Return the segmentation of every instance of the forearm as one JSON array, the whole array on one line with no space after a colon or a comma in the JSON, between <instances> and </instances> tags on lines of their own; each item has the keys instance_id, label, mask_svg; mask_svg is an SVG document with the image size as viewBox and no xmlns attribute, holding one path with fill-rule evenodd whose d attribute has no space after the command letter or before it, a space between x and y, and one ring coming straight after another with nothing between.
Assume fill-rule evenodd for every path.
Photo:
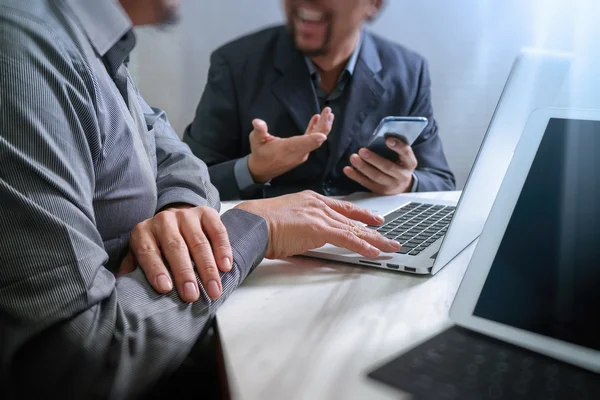
<instances>
[{"instance_id":1,"label":"forearm","mask_svg":"<svg viewBox=\"0 0 600 400\"><path fill-rule=\"evenodd\" d=\"M245 162L246 158L241 158L213 165L209 169L210 177L211 181L215 186L219 192L220 196L223 201L236 200L246 200L259 198L263 198L263 184L255 184L247 167L241 164Z\"/></svg>"},{"instance_id":2,"label":"forearm","mask_svg":"<svg viewBox=\"0 0 600 400\"><path fill-rule=\"evenodd\" d=\"M175 290L167 295L159 295L149 286L141 269L115 280L104 268L100 269L92 287L87 293L82 293L81 302L98 297L94 303L80 308L75 304L64 304L65 309L72 309L71 316L64 321L56 321L33 335L20 328L24 324L1 317L6 336L3 341L3 381L8 382L13 393L21 396L59 394L74 398L127 398L141 395L148 390L163 376L176 369L191 349L209 318L261 260L266 249L268 233L265 221L261 218L240 210L231 210L223 215L223 221L228 230L234 257L234 267L230 272L221 274L224 295L217 301L211 303L203 289L200 301L187 305L182 303ZM61 298L59 288L54 288L50 297ZM30 384L30 376L35 376L35 385ZM19 343L23 337L27 342Z\"/></svg>"}]
</instances>

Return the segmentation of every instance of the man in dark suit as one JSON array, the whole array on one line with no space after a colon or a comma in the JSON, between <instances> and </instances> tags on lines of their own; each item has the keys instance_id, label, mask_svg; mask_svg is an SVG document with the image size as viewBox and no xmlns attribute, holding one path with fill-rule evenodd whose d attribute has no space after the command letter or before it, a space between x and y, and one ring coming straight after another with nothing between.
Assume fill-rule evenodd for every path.
<instances>
[{"instance_id":1,"label":"man in dark suit","mask_svg":"<svg viewBox=\"0 0 600 400\"><path fill-rule=\"evenodd\" d=\"M340 195L367 190L384 195L415 191L454 190L455 181L445 158L431 104L430 81L426 61L417 54L372 34L362 28L363 23L374 18L382 7L383 0L284 0L288 27L274 27L247 36L225 45L213 53L207 84L194 120L185 131L184 140L199 158L208 163L211 180L219 190L222 199L241 199L268 197L310 189L328 195ZM364 149L380 120L387 116L420 116L429 118L430 124L411 147L400 141L389 139L387 145L400 156L398 162L394 163Z\"/></svg>"}]
</instances>

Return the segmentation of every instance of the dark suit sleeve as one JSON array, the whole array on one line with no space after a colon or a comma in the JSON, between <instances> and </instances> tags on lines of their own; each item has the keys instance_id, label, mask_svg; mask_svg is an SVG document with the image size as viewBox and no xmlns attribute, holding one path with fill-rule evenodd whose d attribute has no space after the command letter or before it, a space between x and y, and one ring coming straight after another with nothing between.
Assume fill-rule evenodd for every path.
<instances>
[{"instance_id":1,"label":"dark suit sleeve","mask_svg":"<svg viewBox=\"0 0 600 400\"><path fill-rule=\"evenodd\" d=\"M438 134L438 125L434 118L431 100L431 92L430 88L431 84L427 63L423 60L421 67L419 91L416 100L411 109L410 115L427 117L430 122L428 126L413 145L413 150L418 162L418 166L415 174L418 180L417 192L446 191L455 190L455 179L444 154L442 143Z\"/></svg>"},{"instance_id":2,"label":"dark suit sleeve","mask_svg":"<svg viewBox=\"0 0 600 400\"><path fill-rule=\"evenodd\" d=\"M222 200L233 200L252 197L247 193L241 191L237 183L235 169L236 162L247 155L243 150L243 142L248 140L241 135L241 128L236 90L231 68L223 56L217 51L211 57L211 64L206 85L197 109L194 120L185 130L183 139L190 147L194 154L208 165L211 180L218 190ZM254 187L249 190L258 190Z\"/></svg>"}]
</instances>

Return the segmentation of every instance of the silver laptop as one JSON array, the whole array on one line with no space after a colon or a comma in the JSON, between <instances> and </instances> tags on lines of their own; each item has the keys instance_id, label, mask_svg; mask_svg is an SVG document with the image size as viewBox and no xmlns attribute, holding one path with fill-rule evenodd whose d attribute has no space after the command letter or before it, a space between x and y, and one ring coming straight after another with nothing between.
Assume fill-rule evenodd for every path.
<instances>
[{"instance_id":1,"label":"silver laptop","mask_svg":"<svg viewBox=\"0 0 600 400\"><path fill-rule=\"evenodd\" d=\"M567 78L572 62L571 55L524 49L514 64L464 189L458 203L445 201L428 201L407 195L401 195L392 197L352 196L347 200L385 216L385 223L376 229L388 238L398 240L403 246L396 254L383 254L374 259L368 259L356 253L331 245L307 252L307 256L384 269L419 274L435 274L479 236L481 232L530 113L537 108L554 106Z\"/></svg>"}]
</instances>

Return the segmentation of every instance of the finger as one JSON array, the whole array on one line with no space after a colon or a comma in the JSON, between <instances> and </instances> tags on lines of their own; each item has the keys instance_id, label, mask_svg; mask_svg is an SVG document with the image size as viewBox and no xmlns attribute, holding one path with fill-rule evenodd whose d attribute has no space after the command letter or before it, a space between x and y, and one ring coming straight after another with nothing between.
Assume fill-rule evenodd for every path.
<instances>
[{"instance_id":1,"label":"finger","mask_svg":"<svg viewBox=\"0 0 600 400\"><path fill-rule=\"evenodd\" d=\"M170 266L180 298L186 302L195 302L199 297L199 289L190 256L190 252L180 231L177 218L173 212L163 212L154 217L153 234L157 239L163 254L167 260Z\"/></svg>"},{"instance_id":2,"label":"finger","mask_svg":"<svg viewBox=\"0 0 600 400\"><path fill-rule=\"evenodd\" d=\"M220 270L224 272L228 272L231 270L233 263L233 258L231 246L227 230L224 225L219 215L216 211L204 212L201 219L204 230L208 235L213 251L214 256Z\"/></svg>"},{"instance_id":3,"label":"finger","mask_svg":"<svg viewBox=\"0 0 600 400\"><path fill-rule=\"evenodd\" d=\"M322 146L323 143L327 140L327 136L321 133L314 133L309 135L295 136L285 139L286 147L290 153L298 155L305 156L315 150Z\"/></svg>"},{"instance_id":4,"label":"finger","mask_svg":"<svg viewBox=\"0 0 600 400\"><path fill-rule=\"evenodd\" d=\"M330 107L325 107L321 114L319 121L315 128L316 132L324 133L324 134L328 135L331 131L334 121L335 117Z\"/></svg>"},{"instance_id":5,"label":"finger","mask_svg":"<svg viewBox=\"0 0 600 400\"><path fill-rule=\"evenodd\" d=\"M337 228L329 227L324 230L325 240L328 243L338 247L344 248L350 251L360 254L365 257L370 258L375 258L380 254L380 250L369 243L365 240L362 239L349 230L344 228Z\"/></svg>"},{"instance_id":6,"label":"finger","mask_svg":"<svg viewBox=\"0 0 600 400\"><path fill-rule=\"evenodd\" d=\"M399 154L399 163L412 167L413 171L416 167L417 161L411 146L399 140L391 138L387 138L386 143L387 147Z\"/></svg>"},{"instance_id":7,"label":"finger","mask_svg":"<svg viewBox=\"0 0 600 400\"><path fill-rule=\"evenodd\" d=\"M396 179L393 177L385 173L366 162L359 156L357 154L353 154L350 158L351 164L363 175L372 181L377 183L382 186L387 187L392 187L397 185Z\"/></svg>"},{"instance_id":8,"label":"finger","mask_svg":"<svg viewBox=\"0 0 600 400\"><path fill-rule=\"evenodd\" d=\"M185 240L188 250L194 261L203 286L208 296L213 300L218 299L222 293L222 286L218 269L216 264L211 245L203 230L201 219L202 217L198 215L182 214L179 223L183 237Z\"/></svg>"},{"instance_id":9,"label":"finger","mask_svg":"<svg viewBox=\"0 0 600 400\"><path fill-rule=\"evenodd\" d=\"M386 253L392 253L400 250L401 246L399 242L387 238L383 236L378 232L370 228L360 225L353 221L347 219L344 221L337 221L333 223L329 222L336 228L341 229L348 230L360 239L365 241L372 246Z\"/></svg>"},{"instance_id":10,"label":"finger","mask_svg":"<svg viewBox=\"0 0 600 400\"><path fill-rule=\"evenodd\" d=\"M272 137L268 132L268 127L265 121L259 119L255 119L251 122L254 128L250 135L250 139L262 143L271 139Z\"/></svg>"},{"instance_id":11,"label":"finger","mask_svg":"<svg viewBox=\"0 0 600 400\"><path fill-rule=\"evenodd\" d=\"M361 159L375 168L380 171L384 171L388 175L395 178L401 178L403 170L398 164L376 154L372 152L365 148L359 149L358 155Z\"/></svg>"},{"instance_id":12,"label":"finger","mask_svg":"<svg viewBox=\"0 0 600 400\"><path fill-rule=\"evenodd\" d=\"M383 193L384 188L376 182L371 180L355 169L351 167L344 167L343 171L347 177L353 180L363 186L369 190L374 193Z\"/></svg>"},{"instance_id":13,"label":"finger","mask_svg":"<svg viewBox=\"0 0 600 400\"><path fill-rule=\"evenodd\" d=\"M349 224L351 220L359 221L369 225L380 225L385 221L383 217L375 214L367 209L359 207L352 203L327 197L322 195L315 194L319 199L325 203L327 215L336 220L344 223Z\"/></svg>"},{"instance_id":14,"label":"finger","mask_svg":"<svg viewBox=\"0 0 600 400\"><path fill-rule=\"evenodd\" d=\"M400 249L400 245L397 241L386 238L376 231L368 227L359 225L358 223L329 208L329 212L325 214L333 221L329 221L329 225L336 228L349 230L361 239L366 241L370 244L384 252L395 252ZM361 210L363 210L350 203L349 206ZM348 202L340 202L342 205ZM383 218L381 216L382 221L383 223Z\"/></svg>"},{"instance_id":15,"label":"finger","mask_svg":"<svg viewBox=\"0 0 600 400\"><path fill-rule=\"evenodd\" d=\"M125 258L123 260L120 266L120 268L117 274L115 275L118 277L128 274L136 270L136 263L135 258L133 254L130 249L127 254Z\"/></svg>"},{"instance_id":16,"label":"finger","mask_svg":"<svg viewBox=\"0 0 600 400\"><path fill-rule=\"evenodd\" d=\"M163 261L157 240L150 230L148 224L142 223L135 227L130 238L130 247L140 268L144 271L146 278L152 287L159 293L169 293L173 288L173 284L169 273Z\"/></svg>"},{"instance_id":17,"label":"finger","mask_svg":"<svg viewBox=\"0 0 600 400\"><path fill-rule=\"evenodd\" d=\"M308 135L317 131L316 127L321 117L321 116L317 114L318 115L314 115L309 122L308 126L305 132L305 135Z\"/></svg>"}]
</instances>

